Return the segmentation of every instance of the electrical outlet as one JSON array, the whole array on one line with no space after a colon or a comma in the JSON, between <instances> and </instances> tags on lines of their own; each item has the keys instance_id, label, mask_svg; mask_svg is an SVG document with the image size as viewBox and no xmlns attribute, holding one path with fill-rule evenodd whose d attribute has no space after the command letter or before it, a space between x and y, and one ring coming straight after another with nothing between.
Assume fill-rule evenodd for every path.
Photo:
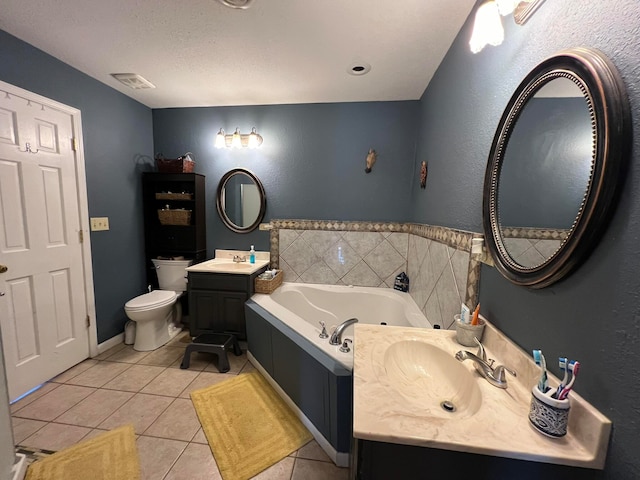
<instances>
[{"instance_id":1,"label":"electrical outlet","mask_svg":"<svg viewBox=\"0 0 640 480\"><path fill-rule=\"evenodd\" d=\"M104 231L109 230L109 221L108 217L93 217L89 220L91 220L91 231Z\"/></svg>"}]
</instances>

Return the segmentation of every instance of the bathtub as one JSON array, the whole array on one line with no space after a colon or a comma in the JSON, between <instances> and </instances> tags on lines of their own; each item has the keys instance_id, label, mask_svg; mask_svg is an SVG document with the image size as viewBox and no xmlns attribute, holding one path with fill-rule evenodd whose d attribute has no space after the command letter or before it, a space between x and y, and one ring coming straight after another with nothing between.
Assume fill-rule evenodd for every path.
<instances>
[{"instance_id":1,"label":"bathtub","mask_svg":"<svg viewBox=\"0 0 640 480\"><path fill-rule=\"evenodd\" d=\"M337 325L350 318L357 318L360 323L431 328L431 325L415 303L409 294L388 288L384 288L294 283L285 283L272 294L254 294L252 300L293 330L307 339L327 355L350 371L353 366L353 353L341 353L338 346L330 345L328 339L320 339L321 321L325 324L329 335ZM350 325L343 331L342 339L349 338L353 340L354 325Z\"/></svg>"},{"instance_id":2,"label":"bathtub","mask_svg":"<svg viewBox=\"0 0 640 480\"><path fill-rule=\"evenodd\" d=\"M328 331L349 318L356 318L363 323L432 328L409 294L386 288L379 288L285 283L271 295L255 294L245 304L245 313L249 360L258 369L311 432L318 443L338 466L348 466L352 440L353 352L344 353L339 351L339 346L330 345L328 338L320 339L321 325L324 321ZM350 326L343 332L342 339L353 338L354 327Z\"/></svg>"}]
</instances>

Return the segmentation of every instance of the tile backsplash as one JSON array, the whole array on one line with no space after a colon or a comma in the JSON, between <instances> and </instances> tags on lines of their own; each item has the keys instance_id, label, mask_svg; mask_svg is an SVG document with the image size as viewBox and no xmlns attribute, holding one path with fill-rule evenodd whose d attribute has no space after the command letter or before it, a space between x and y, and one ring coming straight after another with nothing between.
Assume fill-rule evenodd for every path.
<instances>
[{"instance_id":1,"label":"tile backsplash","mask_svg":"<svg viewBox=\"0 0 640 480\"><path fill-rule=\"evenodd\" d=\"M411 281L409 293L431 323L440 325L444 328L452 328L454 314L460 310L460 303L464 301L472 308L477 300L478 280L480 264L469 256L471 238L482 235L439 227L414 224L296 220L273 220L271 235L271 264L283 270L285 282L336 284L392 288L396 275L404 271Z\"/></svg>"}]
</instances>

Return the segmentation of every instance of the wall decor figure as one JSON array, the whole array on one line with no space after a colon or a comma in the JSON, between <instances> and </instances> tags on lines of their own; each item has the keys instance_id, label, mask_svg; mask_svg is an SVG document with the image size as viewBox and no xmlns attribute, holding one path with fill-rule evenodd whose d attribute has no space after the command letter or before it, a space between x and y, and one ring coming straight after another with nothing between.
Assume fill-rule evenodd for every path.
<instances>
[{"instance_id":1,"label":"wall decor figure","mask_svg":"<svg viewBox=\"0 0 640 480\"><path fill-rule=\"evenodd\" d=\"M366 159L366 166L365 171L366 173L370 173L374 164L375 163L377 158L377 154L375 150L373 149L369 149Z\"/></svg>"},{"instance_id":2,"label":"wall decor figure","mask_svg":"<svg viewBox=\"0 0 640 480\"><path fill-rule=\"evenodd\" d=\"M427 165L426 161L422 161L421 163L420 178L420 186L423 190L426 186L427 172Z\"/></svg>"}]
</instances>

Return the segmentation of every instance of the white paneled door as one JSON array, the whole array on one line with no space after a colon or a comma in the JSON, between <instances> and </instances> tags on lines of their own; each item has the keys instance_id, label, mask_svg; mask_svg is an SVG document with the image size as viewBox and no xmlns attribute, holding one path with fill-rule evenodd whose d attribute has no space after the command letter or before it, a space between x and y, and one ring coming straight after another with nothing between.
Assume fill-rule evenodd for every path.
<instances>
[{"instance_id":1,"label":"white paneled door","mask_svg":"<svg viewBox=\"0 0 640 480\"><path fill-rule=\"evenodd\" d=\"M83 360L89 356L89 311L87 299L86 264L85 234L82 228L82 201L86 202L85 178L79 178L78 118L53 102L0 82L0 264L3 271L0 275L0 320L10 399L14 399Z\"/></svg>"}]
</instances>

